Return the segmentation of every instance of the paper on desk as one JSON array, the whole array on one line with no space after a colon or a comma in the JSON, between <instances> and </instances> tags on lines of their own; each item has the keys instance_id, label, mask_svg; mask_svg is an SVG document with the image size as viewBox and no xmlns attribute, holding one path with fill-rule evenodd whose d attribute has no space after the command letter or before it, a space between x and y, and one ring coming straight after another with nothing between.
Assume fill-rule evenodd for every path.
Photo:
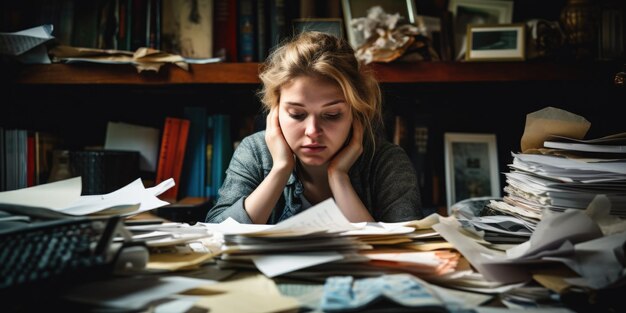
<instances>
[{"instance_id":1,"label":"paper on desk","mask_svg":"<svg viewBox=\"0 0 626 313\"><path fill-rule=\"evenodd\" d=\"M208 285L215 284L215 281L177 276L160 277L154 276L145 276L141 277L120 278L101 281L97 281L79 285L64 294L64 298L69 299L78 303L83 303L105 307L127 310L135 310L144 309L152 303L184 291Z\"/></svg>"},{"instance_id":2,"label":"paper on desk","mask_svg":"<svg viewBox=\"0 0 626 313\"><path fill-rule=\"evenodd\" d=\"M533 149L538 149L543 148L544 141L551 135L557 135L566 136L572 138L582 139L589 129L591 124L583 117L577 115L564 110L552 107L545 108L528 114L526 120L525 129L521 139L521 152L526 153Z\"/></svg>"},{"instance_id":3,"label":"paper on desk","mask_svg":"<svg viewBox=\"0 0 626 313\"><path fill-rule=\"evenodd\" d=\"M60 181L11 191L0 192L0 203L40 207L71 215L110 214L132 215L170 204L155 197L173 185L173 179L169 179L154 187L146 189L139 178L122 188L108 194L80 196L82 187L81 176Z\"/></svg>"},{"instance_id":4,"label":"paper on desk","mask_svg":"<svg viewBox=\"0 0 626 313\"><path fill-rule=\"evenodd\" d=\"M42 64L49 64L50 60L47 53L47 49L43 44L55 38L51 35L53 30L53 25L49 24L45 24L40 26L12 33L0 32L0 54L7 54L18 58L22 63L33 64L37 63Z\"/></svg>"},{"instance_id":5,"label":"paper on desk","mask_svg":"<svg viewBox=\"0 0 626 313\"><path fill-rule=\"evenodd\" d=\"M240 224L230 218L219 224L202 224L211 230L219 231L225 235L237 235L256 236L273 237L296 236L302 236L319 232L343 232L358 229L358 227L350 223L342 213L335 203L333 199L330 198L288 219L282 221L275 225L262 225Z\"/></svg>"},{"instance_id":6,"label":"paper on desk","mask_svg":"<svg viewBox=\"0 0 626 313\"><path fill-rule=\"evenodd\" d=\"M62 208L56 208L56 210L67 214L76 215L84 215L97 213L100 214L115 214L130 215L139 213L169 204L168 202L163 201L156 197L150 190L161 190L158 186L165 185L169 185L171 178L158 185L156 189L145 189L141 179L137 179L124 187L108 194L102 195L93 195L81 196L78 200L66 207Z\"/></svg>"},{"instance_id":7,"label":"paper on desk","mask_svg":"<svg viewBox=\"0 0 626 313\"><path fill-rule=\"evenodd\" d=\"M16 190L0 192L0 203L38 207L53 209L57 210L68 206L79 198L81 194L82 185L81 176L64 180L35 186Z\"/></svg>"},{"instance_id":8,"label":"paper on desk","mask_svg":"<svg viewBox=\"0 0 626 313\"><path fill-rule=\"evenodd\" d=\"M251 258L257 268L268 277L274 277L301 269L338 260L344 259L343 258L342 254L334 251L330 251L326 252L304 252L289 254L253 255Z\"/></svg>"},{"instance_id":9,"label":"paper on desk","mask_svg":"<svg viewBox=\"0 0 626 313\"><path fill-rule=\"evenodd\" d=\"M542 221L538 224L529 241L527 241L506 251L509 259L523 259L537 258L537 254L543 252L561 248L566 248L562 245L567 241L573 244L594 239L602 236L602 232L598 225L582 210L568 210L564 212L555 212L548 210L543 213Z\"/></svg>"},{"instance_id":10,"label":"paper on desk","mask_svg":"<svg viewBox=\"0 0 626 313\"><path fill-rule=\"evenodd\" d=\"M300 307L298 301L291 297L282 296L276 285L273 281L261 274L253 274L208 286L197 288L185 294L198 295L208 294L196 301L196 307L207 309L212 313L229 313L233 312L244 313L281 312L286 312L290 310L295 310Z\"/></svg>"}]
</instances>

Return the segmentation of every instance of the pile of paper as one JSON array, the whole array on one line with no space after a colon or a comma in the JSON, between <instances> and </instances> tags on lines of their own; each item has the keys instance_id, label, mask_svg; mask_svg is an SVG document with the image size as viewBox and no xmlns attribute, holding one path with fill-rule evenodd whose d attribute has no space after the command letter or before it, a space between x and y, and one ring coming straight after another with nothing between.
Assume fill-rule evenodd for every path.
<instances>
[{"instance_id":1,"label":"pile of paper","mask_svg":"<svg viewBox=\"0 0 626 313\"><path fill-rule=\"evenodd\" d=\"M35 207L48 209L68 215L74 216L95 215L115 215L130 216L170 204L156 197L174 185L173 179L169 179L154 187L145 188L140 178L123 187L109 194L99 195L89 195L81 196L82 183L81 176L69 179L22 189L0 192L0 203Z\"/></svg>"}]
</instances>

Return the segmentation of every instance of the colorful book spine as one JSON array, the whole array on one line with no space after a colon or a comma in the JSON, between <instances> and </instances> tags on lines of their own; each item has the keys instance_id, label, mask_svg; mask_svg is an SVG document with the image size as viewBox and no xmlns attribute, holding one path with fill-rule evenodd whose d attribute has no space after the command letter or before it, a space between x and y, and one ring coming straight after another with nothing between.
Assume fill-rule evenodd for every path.
<instances>
[{"instance_id":1,"label":"colorful book spine","mask_svg":"<svg viewBox=\"0 0 626 313\"><path fill-rule=\"evenodd\" d=\"M214 24L213 31L214 37L214 56L223 58L228 62L237 62L237 30L238 26L237 13L237 0L214 0Z\"/></svg>"}]
</instances>

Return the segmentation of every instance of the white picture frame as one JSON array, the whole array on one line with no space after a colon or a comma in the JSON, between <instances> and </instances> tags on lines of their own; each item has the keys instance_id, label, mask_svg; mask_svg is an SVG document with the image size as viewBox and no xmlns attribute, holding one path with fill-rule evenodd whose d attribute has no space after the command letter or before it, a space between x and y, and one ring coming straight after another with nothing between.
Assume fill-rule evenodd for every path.
<instances>
[{"instance_id":1,"label":"white picture frame","mask_svg":"<svg viewBox=\"0 0 626 313\"><path fill-rule=\"evenodd\" d=\"M462 200L475 197L501 197L501 191L498 164L496 134L444 133L444 140L445 169L446 181L446 197L448 210L456 203Z\"/></svg>"},{"instance_id":2,"label":"white picture frame","mask_svg":"<svg viewBox=\"0 0 626 313\"><path fill-rule=\"evenodd\" d=\"M386 13L391 14L400 13L400 15L407 19L410 24L415 24L417 15L416 7L413 0L342 0L342 7L346 33L348 41L353 48L356 49L365 41L365 38L351 26L351 21L356 18L367 17L367 10L375 6L380 6Z\"/></svg>"},{"instance_id":3,"label":"white picture frame","mask_svg":"<svg viewBox=\"0 0 626 313\"><path fill-rule=\"evenodd\" d=\"M521 61L525 60L525 49L526 27L524 23L518 24L479 25L471 24L467 26L467 38L465 60L470 61Z\"/></svg>"},{"instance_id":4,"label":"white picture frame","mask_svg":"<svg viewBox=\"0 0 626 313\"><path fill-rule=\"evenodd\" d=\"M467 25L472 24L508 24L512 23L513 11L513 0L449 0L448 9L453 14L453 27L454 47L455 55L457 60L463 59L466 49L466 39Z\"/></svg>"}]
</instances>

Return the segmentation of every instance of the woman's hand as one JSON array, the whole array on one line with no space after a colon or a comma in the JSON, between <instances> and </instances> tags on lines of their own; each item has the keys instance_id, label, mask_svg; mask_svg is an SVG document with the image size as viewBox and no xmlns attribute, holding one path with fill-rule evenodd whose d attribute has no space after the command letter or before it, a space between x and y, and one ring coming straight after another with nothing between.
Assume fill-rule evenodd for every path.
<instances>
[{"instance_id":1,"label":"woman's hand","mask_svg":"<svg viewBox=\"0 0 626 313\"><path fill-rule=\"evenodd\" d=\"M342 148L333 158L330 162L328 168L329 179L338 174L347 174L349 170L363 152L363 127L361 122L355 118L352 124L352 135L350 140L347 145Z\"/></svg>"},{"instance_id":2,"label":"woman's hand","mask_svg":"<svg viewBox=\"0 0 626 313\"><path fill-rule=\"evenodd\" d=\"M293 170L295 163L293 152L286 141L282 132L279 121L278 105L270 110L266 122L266 127L265 140L272 157L273 163L273 169L290 174Z\"/></svg>"}]
</instances>

